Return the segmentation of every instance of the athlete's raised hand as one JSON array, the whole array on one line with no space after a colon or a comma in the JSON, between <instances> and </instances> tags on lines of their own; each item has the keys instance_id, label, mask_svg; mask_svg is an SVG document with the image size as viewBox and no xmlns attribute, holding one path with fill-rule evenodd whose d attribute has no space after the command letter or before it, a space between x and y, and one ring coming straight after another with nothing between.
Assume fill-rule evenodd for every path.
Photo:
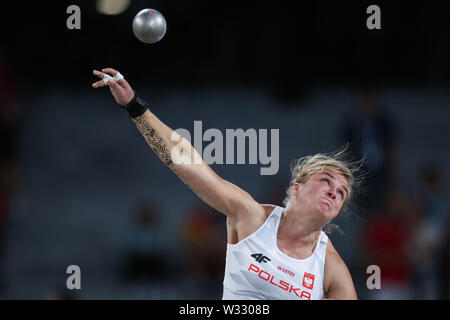
<instances>
[{"instance_id":1,"label":"athlete's raised hand","mask_svg":"<svg viewBox=\"0 0 450 320\"><path fill-rule=\"evenodd\" d=\"M107 86L109 86L111 92L114 97L116 102L121 105L125 106L130 103L134 96L134 92L129 84L120 74L117 70L110 68L106 68L101 71L93 70L93 74L97 76L102 80L96 82L92 84L92 87L97 88Z\"/></svg>"}]
</instances>

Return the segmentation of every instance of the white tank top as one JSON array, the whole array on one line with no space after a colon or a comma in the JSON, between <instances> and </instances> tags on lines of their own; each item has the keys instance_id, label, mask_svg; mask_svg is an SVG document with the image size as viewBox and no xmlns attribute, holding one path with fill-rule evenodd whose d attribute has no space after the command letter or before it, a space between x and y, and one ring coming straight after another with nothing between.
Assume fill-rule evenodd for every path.
<instances>
[{"instance_id":1,"label":"white tank top","mask_svg":"<svg viewBox=\"0 0 450 320\"><path fill-rule=\"evenodd\" d=\"M256 231L236 244L227 244L226 262L223 286L223 300L241 300L248 299L252 300L277 299L288 300L303 299L310 300L323 298L324 268L328 237L322 230L313 253L307 259L297 259L290 257L279 250L277 243L277 234L280 220L285 208L277 206L271 213L262 226Z\"/></svg>"}]
</instances>

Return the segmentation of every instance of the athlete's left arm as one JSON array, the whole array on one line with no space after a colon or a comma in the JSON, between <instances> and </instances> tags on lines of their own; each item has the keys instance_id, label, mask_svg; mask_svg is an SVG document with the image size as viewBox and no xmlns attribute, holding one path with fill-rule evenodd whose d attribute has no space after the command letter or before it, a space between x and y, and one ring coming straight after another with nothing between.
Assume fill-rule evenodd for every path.
<instances>
[{"instance_id":1,"label":"athlete's left arm","mask_svg":"<svg viewBox=\"0 0 450 320\"><path fill-rule=\"evenodd\" d=\"M327 250L324 271L324 290L326 299L347 300L357 300L357 295L353 283L351 275L345 263L342 259L329 240L327 246Z\"/></svg>"}]
</instances>

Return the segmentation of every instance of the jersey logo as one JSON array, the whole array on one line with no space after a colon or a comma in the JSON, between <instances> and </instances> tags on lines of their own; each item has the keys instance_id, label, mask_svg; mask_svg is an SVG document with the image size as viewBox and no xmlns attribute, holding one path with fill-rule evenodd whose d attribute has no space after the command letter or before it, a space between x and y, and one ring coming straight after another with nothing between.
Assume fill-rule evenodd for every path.
<instances>
[{"instance_id":1,"label":"jersey logo","mask_svg":"<svg viewBox=\"0 0 450 320\"><path fill-rule=\"evenodd\" d=\"M276 268L282 272L287 274L292 277L295 277L295 273L285 268L280 265Z\"/></svg>"},{"instance_id":2,"label":"jersey logo","mask_svg":"<svg viewBox=\"0 0 450 320\"><path fill-rule=\"evenodd\" d=\"M304 274L303 281L303 286L308 289L313 289L315 275L305 272Z\"/></svg>"},{"instance_id":3,"label":"jersey logo","mask_svg":"<svg viewBox=\"0 0 450 320\"><path fill-rule=\"evenodd\" d=\"M256 254L252 254L251 257L255 258L256 261L260 263L263 262L271 261L271 259L266 256L265 257L262 253L258 253Z\"/></svg>"},{"instance_id":4,"label":"jersey logo","mask_svg":"<svg viewBox=\"0 0 450 320\"><path fill-rule=\"evenodd\" d=\"M255 272L259 278L265 281L271 285L278 287L283 290L291 294L295 294L298 298L310 300L311 298L311 293L305 290L303 290L299 287L297 287L290 283L285 281L281 280L276 281L275 276L267 272L261 268L251 263L247 271L251 272Z\"/></svg>"}]
</instances>

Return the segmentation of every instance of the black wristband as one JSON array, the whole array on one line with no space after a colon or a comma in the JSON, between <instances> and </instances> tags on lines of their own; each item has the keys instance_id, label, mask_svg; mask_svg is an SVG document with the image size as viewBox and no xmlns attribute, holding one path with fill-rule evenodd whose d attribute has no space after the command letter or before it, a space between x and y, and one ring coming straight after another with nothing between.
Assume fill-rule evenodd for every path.
<instances>
[{"instance_id":1,"label":"black wristband","mask_svg":"<svg viewBox=\"0 0 450 320\"><path fill-rule=\"evenodd\" d=\"M136 91L134 91L134 96L132 100L125 107L125 108L131 117L131 118L135 118L140 116L144 114L147 109L149 108L149 104L143 99L138 95Z\"/></svg>"}]
</instances>

